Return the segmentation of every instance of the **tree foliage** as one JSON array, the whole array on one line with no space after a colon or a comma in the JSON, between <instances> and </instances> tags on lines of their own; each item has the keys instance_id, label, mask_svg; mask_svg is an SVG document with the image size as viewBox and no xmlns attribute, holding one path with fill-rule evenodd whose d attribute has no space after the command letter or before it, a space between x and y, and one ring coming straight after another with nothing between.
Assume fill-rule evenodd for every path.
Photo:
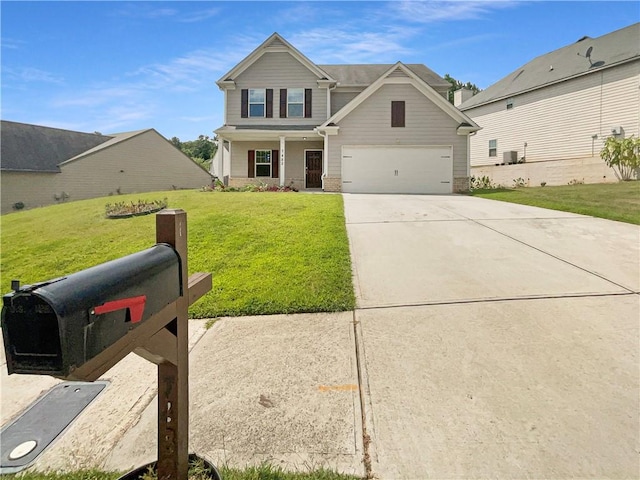
<instances>
[{"instance_id":1,"label":"tree foliage","mask_svg":"<svg viewBox=\"0 0 640 480\"><path fill-rule=\"evenodd\" d=\"M605 141L604 146L600 153L601 157L609 167L613 168L620 180L627 181L633 179L633 177L638 178L640 167L640 138L635 138L632 136L628 138L620 139L614 136L610 136Z\"/></svg>"},{"instance_id":2,"label":"tree foliage","mask_svg":"<svg viewBox=\"0 0 640 480\"><path fill-rule=\"evenodd\" d=\"M216 153L217 147L213 139L205 135L199 135L198 139L195 140L182 142L178 137L171 137L170 142L193 160L208 170L210 169L212 159Z\"/></svg>"},{"instance_id":3,"label":"tree foliage","mask_svg":"<svg viewBox=\"0 0 640 480\"><path fill-rule=\"evenodd\" d=\"M482 90L474 84L470 82L464 83L452 77L447 73L444 77L444 80L448 81L451 85L448 91L447 96L448 101L453 104L454 102L454 91L455 91L461 88L465 88L472 91L474 95L480 92Z\"/></svg>"}]
</instances>

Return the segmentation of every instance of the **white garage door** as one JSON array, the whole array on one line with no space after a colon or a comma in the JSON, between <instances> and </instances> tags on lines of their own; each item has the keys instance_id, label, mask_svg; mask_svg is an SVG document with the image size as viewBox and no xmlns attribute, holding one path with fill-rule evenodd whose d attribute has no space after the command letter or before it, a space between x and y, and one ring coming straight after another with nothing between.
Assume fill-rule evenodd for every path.
<instances>
[{"instance_id":1,"label":"white garage door","mask_svg":"<svg viewBox=\"0 0 640 480\"><path fill-rule=\"evenodd\" d=\"M398 146L343 146L342 153L342 191L348 193L405 193L428 194L444 194L452 192L453 176L452 147L432 147L418 146L414 147Z\"/></svg>"}]
</instances>

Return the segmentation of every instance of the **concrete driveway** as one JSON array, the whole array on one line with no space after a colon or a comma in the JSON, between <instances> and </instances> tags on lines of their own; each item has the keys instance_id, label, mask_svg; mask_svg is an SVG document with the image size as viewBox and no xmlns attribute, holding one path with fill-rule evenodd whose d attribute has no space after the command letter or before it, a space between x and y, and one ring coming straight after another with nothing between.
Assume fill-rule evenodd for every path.
<instances>
[{"instance_id":1,"label":"concrete driveway","mask_svg":"<svg viewBox=\"0 0 640 480\"><path fill-rule=\"evenodd\" d=\"M358 306L355 316L361 380L364 391L365 434L369 436L370 471L378 478L618 478L639 476L639 406L640 230L637 226L567 213L464 196L351 195L344 195Z\"/></svg>"}]
</instances>

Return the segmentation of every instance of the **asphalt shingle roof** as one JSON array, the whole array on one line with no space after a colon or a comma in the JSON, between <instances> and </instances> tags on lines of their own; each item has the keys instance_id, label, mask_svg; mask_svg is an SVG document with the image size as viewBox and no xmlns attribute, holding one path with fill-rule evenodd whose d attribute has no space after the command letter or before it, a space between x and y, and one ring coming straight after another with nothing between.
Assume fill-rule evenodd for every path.
<instances>
[{"instance_id":1,"label":"asphalt shingle roof","mask_svg":"<svg viewBox=\"0 0 640 480\"><path fill-rule=\"evenodd\" d=\"M369 86L374 82L383 74L393 66L393 64L344 64L342 65L319 65L317 66L338 81L341 86ZM448 87L451 85L429 68L422 64L404 64L422 80L429 85L433 87Z\"/></svg>"},{"instance_id":2,"label":"asphalt shingle roof","mask_svg":"<svg viewBox=\"0 0 640 480\"><path fill-rule=\"evenodd\" d=\"M110 140L115 137L98 134L85 133L8 121L0 121L0 170L54 172L59 172L59 164Z\"/></svg>"},{"instance_id":3,"label":"asphalt shingle roof","mask_svg":"<svg viewBox=\"0 0 640 480\"><path fill-rule=\"evenodd\" d=\"M619 63L640 58L640 22L596 38L584 37L574 43L536 58L532 60L478 94L472 97L459 106L459 110L466 110L484 104L514 96L520 93L569 79L573 77L607 68ZM589 47L592 47L590 59L585 57Z\"/></svg>"}]
</instances>

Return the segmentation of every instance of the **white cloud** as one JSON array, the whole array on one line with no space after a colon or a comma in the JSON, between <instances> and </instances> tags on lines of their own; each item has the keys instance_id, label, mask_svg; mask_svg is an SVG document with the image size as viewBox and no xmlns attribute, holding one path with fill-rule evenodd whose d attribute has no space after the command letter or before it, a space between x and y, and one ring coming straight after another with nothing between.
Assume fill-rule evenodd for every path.
<instances>
[{"instance_id":1,"label":"white cloud","mask_svg":"<svg viewBox=\"0 0 640 480\"><path fill-rule=\"evenodd\" d=\"M39 82L57 84L65 83L63 77L40 69L29 67L21 67L17 68L5 67L2 69L6 79L19 81L20 82Z\"/></svg>"},{"instance_id":2,"label":"white cloud","mask_svg":"<svg viewBox=\"0 0 640 480\"><path fill-rule=\"evenodd\" d=\"M379 63L397 61L412 50L402 43L415 33L410 29L401 30L390 27L368 32L334 28L330 29L320 28L305 31L292 35L290 40L292 44L316 63Z\"/></svg>"},{"instance_id":3,"label":"white cloud","mask_svg":"<svg viewBox=\"0 0 640 480\"><path fill-rule=\"evenodd\" d=\"M193 23L209 19L219 14L220 10L221 9L214 8L192 12L188 14L184 14L177 19L181 22L188 23Z\"/></svg>"},{"instance_id":4,"label":"white cloud","mask_svg":"<svg viewBox=\"0 0 640 480\"><path fill-rule=\"evenodd\" d=\"M429 1L420 1L402 0L389 2L388 5L390 14L397 18L407 21L417 23L432 23L437 22L476 19L481 17L493 10L502 8L506 8L515 6L517 2L508 0L475 0L471 1L461 0Z\"/></svg>"}]
</instances>

